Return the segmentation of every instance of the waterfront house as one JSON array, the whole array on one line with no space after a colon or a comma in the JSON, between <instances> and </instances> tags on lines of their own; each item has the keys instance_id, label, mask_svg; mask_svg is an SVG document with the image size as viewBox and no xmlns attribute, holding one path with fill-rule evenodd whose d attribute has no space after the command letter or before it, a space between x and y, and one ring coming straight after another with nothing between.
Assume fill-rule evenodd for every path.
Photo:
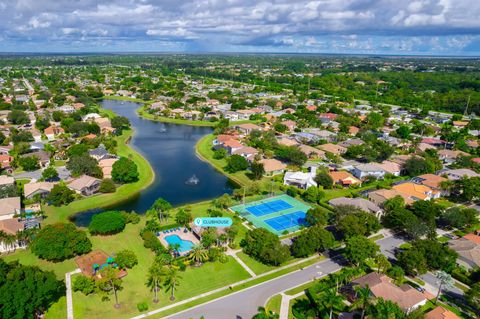
<instances>
[{"instance_id":1,"label":"waterfront house","mask_svg":"<svg viewBox=\"0 0 480 319\"><path fill-rule=\"evenodd\" d=\"M264 166L265 174L263 175L267 176L271 176L281 174L283 173L287 166L287 165L278 160L274 159L263 159L260 161Z\"/></svg>"},{"instance_id":2,"label":"waterfront house","mask_svg":"<svg viewBox=\"0 0 480 319\"><path fill-rule=\"evenodd\" d=\"M67 186L71 189L75 191L76 193L81 194L85 196L89 196L94 194L98 192L100 185L101 181L100 180L93 177L86 175L84 175L78 178L77 178L70 182Z\"/></svg>"},{"instance_id":3,"label":"waterfront house","mask_svg":"<svg viewBox=\"0 0 480 319\"><path fill-rule=\"evenodd\" d=\"M379 206L372 202L368 200L361 198L354 198L340 197L332 199L328 202L331 206L335 207L340 206L353 206L363 211L368 212L374 214L378 218L382 217L383 211Z\"/></svg>"},{"instance_id":4,"label":"waterfront house","mask_svg":"<svg viewBox=\"0 0 480 319\"><path fill-rule=\"evenodd\" d=\"M379 166L375 164L368 163L366 164L361 164L355 167L354 166L353 172L352 172L354 176L360 179L363 179L369 176L372 176L378 179L380 179L384 177L386 173L384 169Z\"/></svg>"}]
</instances>

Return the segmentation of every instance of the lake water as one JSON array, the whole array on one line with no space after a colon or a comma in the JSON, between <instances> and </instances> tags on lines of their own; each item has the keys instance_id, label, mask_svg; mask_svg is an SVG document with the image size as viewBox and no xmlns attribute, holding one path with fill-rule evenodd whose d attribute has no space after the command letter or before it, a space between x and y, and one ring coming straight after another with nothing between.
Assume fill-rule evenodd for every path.
<instances>
[{"instance_id":1,"label":"lake water","mask_svg":"<svg viewBox=\"0 0 480 319\"><path fill-rule=\"evenodd\" d=\"M212 128L155 122L138 117L136 111L141 105L137 103L120 101L104 100L101 104L103 108L111 110L129 119L134 130L134 135L130 145L147 159L155 172L155 181L148 188L144 190L136 197L110 208L117 210L135 211L143 214L157 198L162 197L174 205L196 202L215 198L225 193L232 193L233 186L225 176L217 171L209 164L199 159L195 153L195 145L200 138L212 132ZM102 210L94 210L77 214L74 219L75 223L79 226L87 226L93 215ZM194 175L199 179L199 183L194 186L184 183Z\"/></svg>"}]
</instances>

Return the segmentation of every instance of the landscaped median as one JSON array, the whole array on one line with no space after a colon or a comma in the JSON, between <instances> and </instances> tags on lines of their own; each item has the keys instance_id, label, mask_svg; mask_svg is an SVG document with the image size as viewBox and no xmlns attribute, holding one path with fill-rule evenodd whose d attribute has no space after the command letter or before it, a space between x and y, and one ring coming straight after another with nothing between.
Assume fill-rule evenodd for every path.
<instances>
[{"instance_id":1,"label":"landscaped median","mask_svg":"<svg viewBox=\"0 0 480 319\"><path fill-rule=\"evenodd\" d=\"M148 161L140 154L135 151L131 148L127 144L133 133L133 130L125 130L120 136L116 137L118 155L132 159L136 163L139 174L139 179L136 183L125 184L117 188L116 193L96 195L72 202L68 205L59 207L50 206L46 206L46 213L48 218L44 219L46 223L52 223L60 221L66 221L70 217L80 212L98 208L105 208L129 199L137 195L142 190L149 186L154 180L154 172Z\"/></svg>"}]
</instances>

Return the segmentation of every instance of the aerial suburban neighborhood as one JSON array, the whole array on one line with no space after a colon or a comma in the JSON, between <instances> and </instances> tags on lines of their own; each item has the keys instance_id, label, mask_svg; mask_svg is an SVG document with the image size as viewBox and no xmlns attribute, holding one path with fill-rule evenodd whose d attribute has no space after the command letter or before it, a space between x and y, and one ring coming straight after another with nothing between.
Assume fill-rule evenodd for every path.
<instances>
[{"instance_id":1,"label":"aerial suburban neighborhood","mask_svg":"<svg viewBox=\"0 0 480 319\"><path fill-rule=\"evenodd\" d=\"M0 1L0 319L156 319L480 319L480 54L479 3L472 1L204 1L102 0L76 1Z\"/></svg>"}]
</instances>

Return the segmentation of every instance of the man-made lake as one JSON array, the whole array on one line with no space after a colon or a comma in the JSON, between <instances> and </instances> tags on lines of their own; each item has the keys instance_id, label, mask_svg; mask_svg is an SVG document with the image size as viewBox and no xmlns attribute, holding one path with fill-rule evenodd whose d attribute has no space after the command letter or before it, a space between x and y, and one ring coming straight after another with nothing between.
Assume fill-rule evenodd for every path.
<instances>
[{"instance_id":1,"label":"man-made lake","mask_svg":"<svg viewBox=\"0 0 480 319\"><path fill-rule=\"evenodd\" d=\"M226 193L231 193L233 187L227 178L222 174L215 170L212 166L198 158L195 153L195 145L200 138L212 132L212 128L191 126L156 122L140 118L135 111L142 105L137 103L120 101L105 100L101 104L103 108L111 110L119 115L127 117L130 121L134 130L134 135L130 145L147 159L155 172L155 181L146 189L141 192L138 196L110 208L117 210L135 211L143 214L157 198L162 197L174 205L196 202L214 198ZM79 213L75 217L75 223L80 226L87 226L91 220L91 216L100 210ZM199 179L199 183L195 186L184 183L194 175Z\"/></svg>"}]
</instances>

